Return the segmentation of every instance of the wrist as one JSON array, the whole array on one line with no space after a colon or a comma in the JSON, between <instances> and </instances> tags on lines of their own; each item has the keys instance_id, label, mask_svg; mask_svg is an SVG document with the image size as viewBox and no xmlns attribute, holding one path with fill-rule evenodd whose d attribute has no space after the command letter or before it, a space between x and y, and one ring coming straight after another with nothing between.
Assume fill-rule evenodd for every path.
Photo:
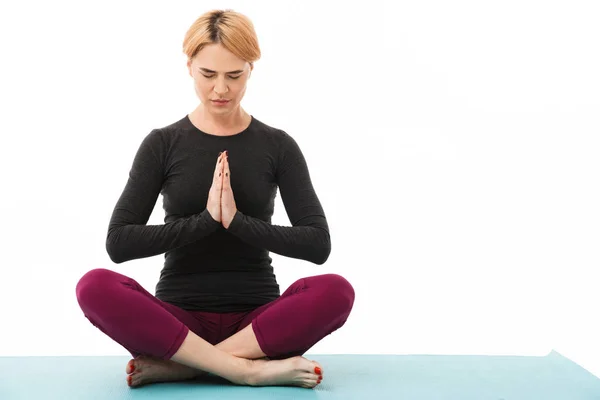
<instances>
[{"instance_id":1,"label":"wrist","mask_svg":"<svg viewBox=\"0 0 600 400\"><path fill-rule=\"evenodd\" d=\"M235 228L241 219L242 217L242 213L238 210L237 209L231 218L228 222L226 229L230 230Z\"/></svg>"}]
</instances>

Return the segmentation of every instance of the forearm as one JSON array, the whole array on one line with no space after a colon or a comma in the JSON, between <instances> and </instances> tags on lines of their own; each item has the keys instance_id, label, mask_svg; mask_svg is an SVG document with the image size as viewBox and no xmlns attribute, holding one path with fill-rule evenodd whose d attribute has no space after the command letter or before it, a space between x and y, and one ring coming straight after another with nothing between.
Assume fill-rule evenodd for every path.
<instances>
[{"instance_id":1,"label":"forearm","mask_svg":"<svg viewBox=\"0 0 600 400\"><path fill-rule=\"evenodd\" d=\"M203 212L162 225L130 224L120 220L114 215L109 226L106 242L106 249L112 261L116 263L120 263L134 259L144 258L162 254L168 251L194 242L213 233L221 226L220 222L215 221L205 209Z\"/></svg>"},{"instance_id":2,"label":"forearm","mask_svg":"<svg viewBox=\"0 0 600 400\"><path fill-rule=\"evenodd\" d=\"M314 218L310 224L293 226L277 226L256 218L245 215L238 210L229 226L228 231L251 245L267 250L280 255L305 260L320 265L324 263L329 257L331 250L330 236L326 220L322 218Z\"/></svg>"}]
</instances>

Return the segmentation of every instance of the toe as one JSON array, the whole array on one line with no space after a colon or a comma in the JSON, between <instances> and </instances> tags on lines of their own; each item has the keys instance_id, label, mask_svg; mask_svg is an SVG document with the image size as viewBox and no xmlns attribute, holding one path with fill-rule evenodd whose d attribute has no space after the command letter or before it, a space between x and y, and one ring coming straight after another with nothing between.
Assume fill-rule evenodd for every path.
<instances>
[{"instance_id":1,"label":"toe","mask_svg":"<svg viewBox=\"0 0 600 400\"><path fill-rule=\"evenodd\" d=\"M129 374L133 373L135 370L135 361L136 360L132 359L127 363L126 368L126 373Z\"/></svg>"},{"instance_id":2,"label":"toe","mask_svg":"<svg viewBox=\"0 0 600 400\"><path fill-rule=\"evenodd\" d=\"M310 378L305 381L305 387L312 388L316 387L318 384L318 380L314 378Z\"/></svg>"},{"instance_id":3,"label":"toe","mask_svg":"<svg viewBox=\"0 0 600 400\"><path fill-rule=\"evenodd\" d=\"M322 375L323 372L321 366L317 363L315 363L314 369L314 373L317 375Z\"/></svg>"},{"instance_id":4,"label":"toe","mask_svg":"<svg viewBox=\"0 0 600 400\"><path fill-rule=\"evenodd\" d=\"M136 387L140 386L143 382L143 378L142 374L138 373L134 373L127 376L127 382L130 387Z\"/></svg>"},{"instance_id":5,"label":"toe","mask_svg":"<svg viewBox=\"0 0 600 400\"><path fill-rule=\"evenodd\" d=\"M302 386L305 387L312 388L316 386L320 381L318 376L312 373L302 375L301 380Z\"/></svg>"},{"instance_id":6,"label":"toe","mask_svg":"<svg viewBox=\"0 0 600 400\"><path fill-rule=\"evenodd\" d=\"M321 375L322 373L322 368L320 364L314 360L307 360L310 364L310 368L309 372L317 375Z\"/></svg>"}]
</instances>

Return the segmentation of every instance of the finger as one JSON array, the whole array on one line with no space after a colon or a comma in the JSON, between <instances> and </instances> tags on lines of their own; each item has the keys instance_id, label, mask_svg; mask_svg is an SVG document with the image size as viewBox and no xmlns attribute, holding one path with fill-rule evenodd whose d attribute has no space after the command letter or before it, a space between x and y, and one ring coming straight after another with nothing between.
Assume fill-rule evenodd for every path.
<instances>
[{"instance_id":1,"label":"finger","mask_svg":"<svg viewBox=\"0 0 600 400\"><path fill-rule=\"evenodd\" d=\"M224 174L224 180L223 182L224 186L228 187L229 189L230 185L230 178L231 176L229 167L228 158L229 157L225 156L224 165L223 164Z\"/></svg>"},{"instance_id":2,"label":"finger","mask_svg":"<svg viewBox=\"0 0 600 400\"><path fill-rule=\"evenodd\" d=\"M224 165L224 156L225 155L221 154L220 159L218 166L217 185L216 184L218 191L222 190L223 185Z\"/></svg>"},{"instance_id":3,"label":"finger","mask_svg":"<svg viewBox=\"0 0 600 400\"><path fill-rule=\"evenodd\" d=\"M217 182L217 180L219 177L219 173L221 173L222 169L222 153L219 153L219 155L217 159L214 171L213 180L213 182Z\"/></svg>"}]
</instances>

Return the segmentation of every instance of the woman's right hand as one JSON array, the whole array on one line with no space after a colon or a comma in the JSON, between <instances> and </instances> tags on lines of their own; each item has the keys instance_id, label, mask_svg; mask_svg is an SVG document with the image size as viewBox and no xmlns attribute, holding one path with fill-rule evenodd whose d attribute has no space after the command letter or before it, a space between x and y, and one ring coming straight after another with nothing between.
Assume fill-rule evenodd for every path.
<instances>
[{"instance_id":1,"label":"woman's right hand","mask_svg":"<svg viewBox=\"0 0 600 400\"><path fill-rule=\"evenodd\" d=\"M214 220L221 223L221 197L223 182L223 163L222 161L224 154L220 152L217 162L213 177L213 181L209 193L206 208L211 215Z\"/></svg>"}]
</instances>

